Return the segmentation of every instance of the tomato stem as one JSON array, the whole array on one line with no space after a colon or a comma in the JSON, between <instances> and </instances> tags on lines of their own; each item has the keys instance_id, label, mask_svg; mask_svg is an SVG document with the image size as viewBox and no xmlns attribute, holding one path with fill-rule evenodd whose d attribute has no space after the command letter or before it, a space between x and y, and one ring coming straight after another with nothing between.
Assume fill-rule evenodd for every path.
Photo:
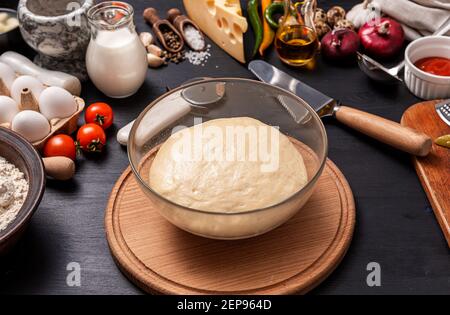
<instances>
[{"instance_id":1,"label":"tomato stem","mask_svg":"<svg viewBox=\"0 0 450 315\"><path fill-rule=\"evenodd\" d=\"M95 121L101 126L103 125L105 120L105 116L98 114L96 114L96 116Z\"/></svg>"}]
</instances>

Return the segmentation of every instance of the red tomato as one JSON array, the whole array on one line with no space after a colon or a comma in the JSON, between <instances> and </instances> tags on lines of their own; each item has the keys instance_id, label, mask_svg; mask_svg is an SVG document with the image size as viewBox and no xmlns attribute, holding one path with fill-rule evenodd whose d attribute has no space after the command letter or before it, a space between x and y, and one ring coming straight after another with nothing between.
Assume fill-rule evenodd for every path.
<instances>
[{"instance_id":1,"label":"red tomato","mask_svg":"<svg viewBox=\"0 0 450 315\"><path fill-rule=\"evenodd\" d=\"M92 123L100 125L103 129L107 129L112 125L114 117L113 110L108 104L99 102L91 104L86 110L85 113L85 119L86 123Z\"/></svg>"},{"instance_id":2,"label":"red tomato","mask_svg":"<svg viewBox=\"0 0 450 315\"><path fill-rule=\"evenodd\" d=\"M62 134L56 135L51 137L46 143L44 147L43 153L45 157L49 157L62 156L75 160L76 158L76 147L73 139L67 135Z\"/></svg>"},{"instance_id":3,"label":"red tomato","mask_svg":"<svg viewBox=\"0 0 450 315\"><path fill-rule=\"evenodd\" d=\"M84 125L78 130L77 135L77 144L79 148L87 152L101 152L103 148L106 144L106 136L104 130L97 124L90 123L85 125Z\"/></svg>"}]
</instances>

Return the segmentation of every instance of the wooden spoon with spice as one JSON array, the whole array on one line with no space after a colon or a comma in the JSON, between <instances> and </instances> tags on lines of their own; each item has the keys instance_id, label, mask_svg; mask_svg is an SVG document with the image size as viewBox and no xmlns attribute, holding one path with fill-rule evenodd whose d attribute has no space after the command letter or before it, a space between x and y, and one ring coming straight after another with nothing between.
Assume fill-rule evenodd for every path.
<instances>
[{"instance_id":1,"label":"wooden spoon with spice","mask_svg":"<svg viewBox=\"0 0 450 315\"><path fill-rule=\"evenodd\" d=\"M184 41L182 35L178 31L168 20L160 18L156 9L151 7L144 10L143 16L146 21L152 26L154 32L158 39L167 51L174 53L178 53L183 49L184 45Z\"/></svg>"},{"instance_id":2,"label":"wooden spoon with spice","mask_svg":"<svg viewBox=\"0 0 450 315\"><path fill-rule=\"evenodd\" d=\"M186 16L182 14L180 10L176 8L169 9L167 12L168 19L175 27L183 37L185 42L192 50L197 51L201 51L206 48L206 44L204 36L199 27L191 20Z\"/></svg>"}]
</instances>

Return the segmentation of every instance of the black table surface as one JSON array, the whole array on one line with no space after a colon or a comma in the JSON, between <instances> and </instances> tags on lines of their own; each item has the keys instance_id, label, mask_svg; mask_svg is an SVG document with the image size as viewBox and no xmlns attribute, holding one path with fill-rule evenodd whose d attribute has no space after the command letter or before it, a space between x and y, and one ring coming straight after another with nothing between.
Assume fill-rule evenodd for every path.
<instances>
[{"instance_id":1,"label":"black table surface","mask_svg":"<svg viewBox=\"0 0 450 315\"><path fill-rule=\"evenodd\" d=\"M128 165L126 150L116 142L115 135L118 129L133 119L155 98L165 92L167 86L174 87L191 78L205 76L254 78L247 69L212 43L212 56L204 67L192 65L188 62L148 71L146 82L134 96L122 100L108 99L89 82L84 84L82 95L87 104L97 101L107 101L115 110L115 125L108 132L109 140L106 153L94 158L78 158L76 178L67 182L48 181L44 198L25 235L10 255L0 259L0 293L27 294L139 294L143 293L123 276L112 259L105 236L104 221L105 206L114 183ZM326 118L325 124L329 140L329 156L346 175L354 194L357 211L356 226L352 243L345 258L332 275L310 293L314 294L450 294L450 252L429 203L416 175L409 155L390 148ZM273 51L268 58L270 62L321 91L357 108L397 121L408 107L419 101L403 85L385 86L370 81L356 66L338 66L319 61L316 69L311 71L289 68L281 64ZM135 20L139 31L149 31L141 15L145 6L154 6L164 12L171 7L182 7L182 1L129 1L134 5L136 13ZM369 273L366 269L369 262L378 262L381 268L381 287L369 287L365 281ZM67 264L77 262L81 267L81 286L67 286ZM341 0L340 4L347 9L359 1ZM319 6L326 8L337 1L319 1Z\"/></svg>"}]
</instances>

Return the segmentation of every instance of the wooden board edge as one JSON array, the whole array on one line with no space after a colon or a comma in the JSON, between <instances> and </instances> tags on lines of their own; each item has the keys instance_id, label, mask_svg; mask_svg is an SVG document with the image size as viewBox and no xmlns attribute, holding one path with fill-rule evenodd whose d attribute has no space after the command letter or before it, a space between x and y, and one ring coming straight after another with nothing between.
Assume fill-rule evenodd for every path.
<instances>
[{"instance_id":1,"label":"wooden board edge","mask_svg":"<svg viewBox=\"0 0 450 315\"><path fill-rule=\"evenodd\" d=\"M448 247L450 248L450 222L448 222L444 219L445 217L444 209L442 208L433 192L431 191L430 186L424 175L423 177L424 171L420 163L418 157L412 156L411 160L422 187L431 205L436 218L440 226L445 238L447 242ZM407 125L404 118L406 113L416 107L422 106L426 106L426 104L437 104L442 100L435 100L433 101L426 101L414 104L406 109L402 116L400 121L401 125ZM437 145L433 143L433 146Z\"/></svg>"},{"instance_id":2,"label":"wooden board edge","mask_svg":"<svg viewBox=\"0 0 450 315\"><path fill-rule=\"evenodd\" d=\"M423 175L424 172L421 165L416 157L412 157L413 164L419 179L428 199L431 205L436 218L440 226L445 238L447 242L448 247L450 248L450 223L445 220L446 217L443 209L437 200L436 196L434 194L432 190L431 192L430 186L427 180Z\"/></svg>"},{"instance_id":3,"label":"wooden board edge","mask_svg":"<svg viewBox=\"0 0 450 315\"><path fill-rule=\"evenodd\" d=\"M133 175L129 166L122 174L117 181L110 195L105 214L105 230L108 243L113 259L123 274L133 283L141 289L152 294L174 294L176 288L178 294L194 295L201 294L237 294L241 295L270 294L270 288L278 287L282 284L279 283L260 289L235 292L215 292L200 290L195 288L185 287L168 279L165 279L167 283L171 284L173 291L169 288L161 286L158 281L149 282L140 280L134 268L148 273L148 270L142 270L141 267L129 259L124 258L114 254L115 252L124 251L133 256L133 254L126 246L122 246L116 236L115 231L120 230L120 226L114 220L114 215L113 211L116 200L113 196L116 196L127 177ZM306 285L300 289L294 285L295 279L298 275L286 280L289 284L283 285L283 289L276 294L305 294L323 282L337 267L344 257L350 245L353 235L356 219L355 203L350 186L342 173L338 168L331 160L327 159L325 171L328 168L335 181L337 188L342 190L340 195L345 197L348 209L346 218L347 225L337 233L340 238L338 244L333 246L341 248L332 259L332 263L326 268L319 270L317 278L311 277ZM150 276L161 281L161 276L152 273ZM327 249L324 254L330 254ZM319 259L323 259L322 255Z\"/></svg>"}]
</instances>

